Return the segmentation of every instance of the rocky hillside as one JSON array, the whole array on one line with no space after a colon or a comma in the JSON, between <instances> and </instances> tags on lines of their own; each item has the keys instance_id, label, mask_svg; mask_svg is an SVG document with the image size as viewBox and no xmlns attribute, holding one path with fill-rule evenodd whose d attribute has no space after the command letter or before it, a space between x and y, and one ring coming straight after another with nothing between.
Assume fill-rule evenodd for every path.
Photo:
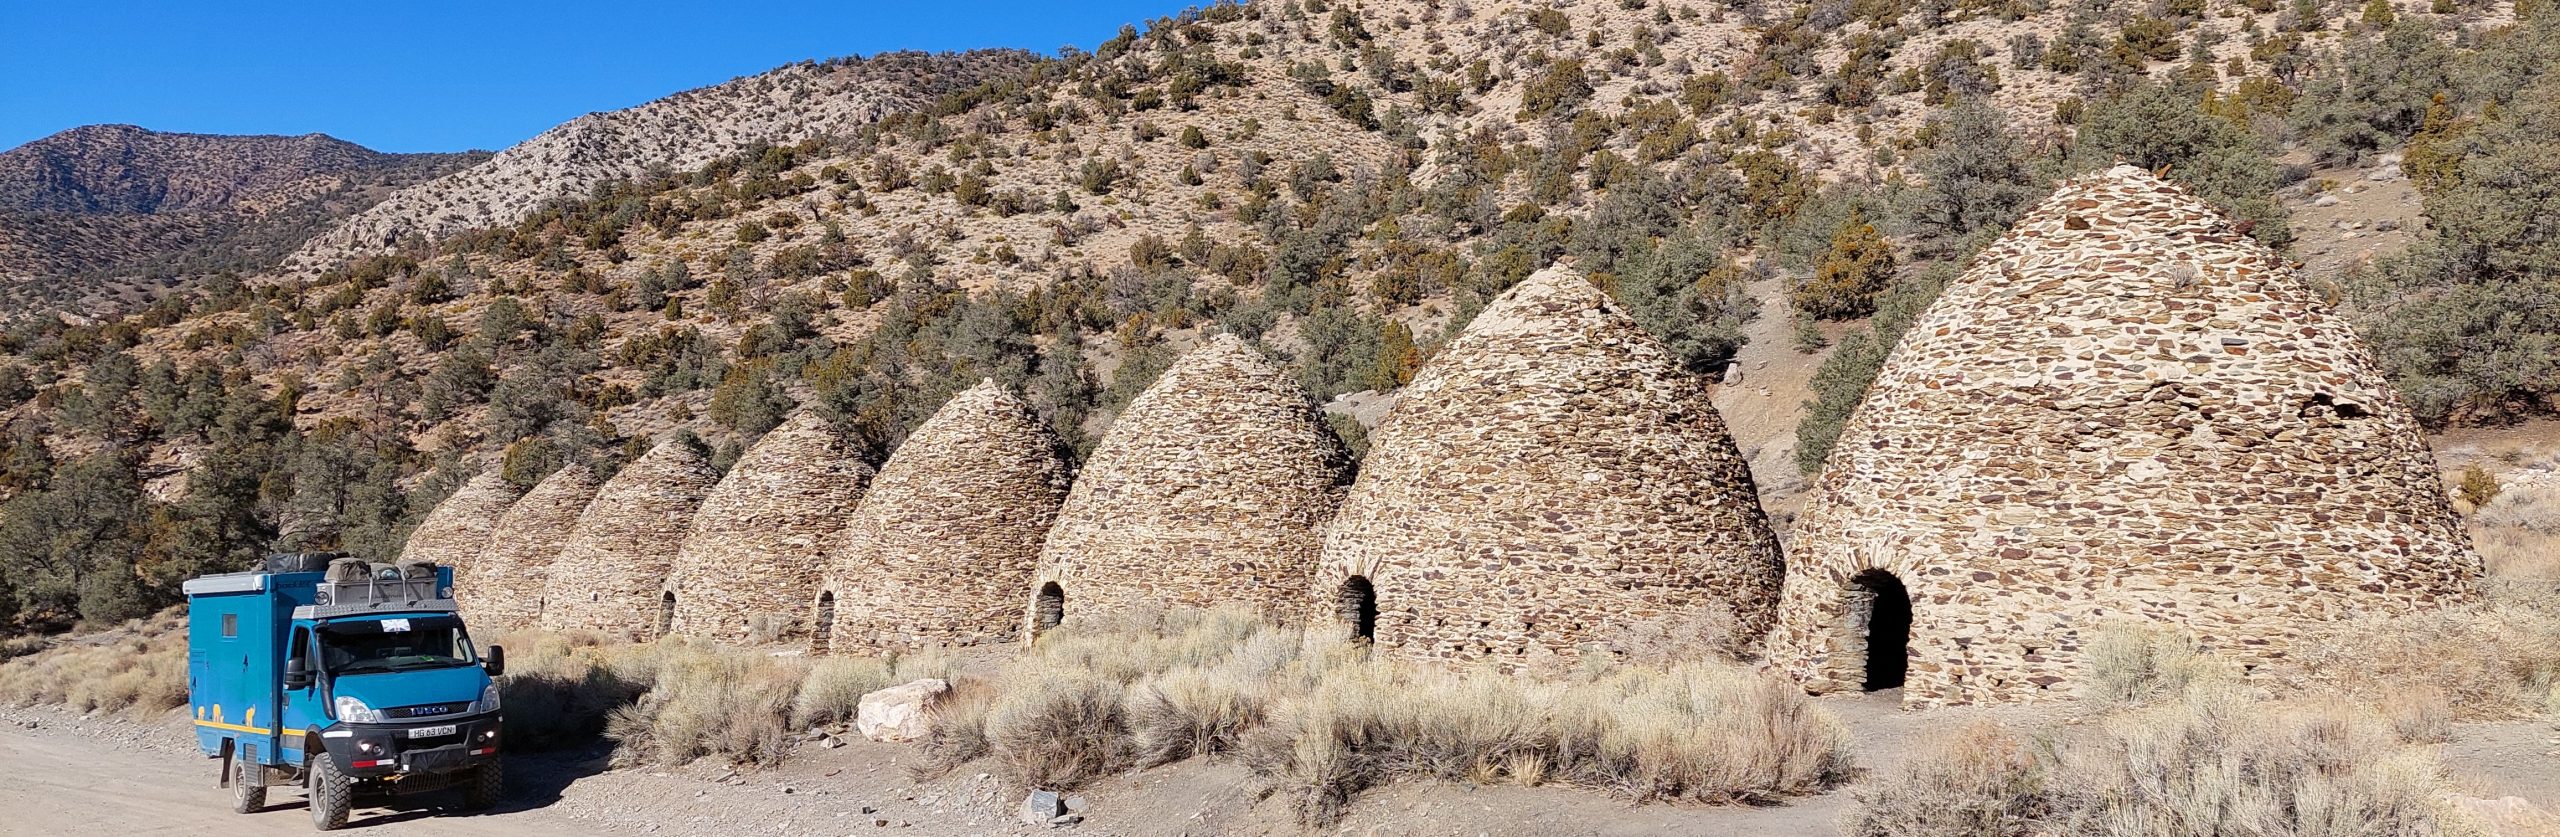
<instances>
[{"instance_id":1,"label":"rocky hillside","mask_svg":"<svg viewBox=\"0 0 2560 837\"><path fill-rule=\"evenodd\" d=\"M0 153L0 278L8 284L0 293L12 310L54 306L74 310L137 304L180 277L225 270L263 270L318 226L392 190L470 163L480 154L385 154L327 136L230 136L155 132L128 125L81 126Z\"/></svg>"},{"instance_id":2,"label":"rocky hillside","mask_svg":"<svg viewBox=\"0 0 2560 837\"><path fill-rule=\"evenodd\" d=\"M845 132L990 77L1024 71L1038 63L1029 53L987 51L962 55L902 53L797 64L670 96L622 110L589 114L546 131L469 168L405 189L314 239L293 260L298 267L323 267L347 256L387 249L408 240L433 240L463 231L514 223L548 201L586 195L599 184L697 168L717 158L761 144L788 144Z\"/></svg>"},{"instance_id":3,"label":"rocky hillside","mask_svg":"<svg viewBox=\"0 0 2560 837\"><path fill-rule=\"evenodd\" d=\"M791 100L782 81L944 66L894 108L844 110L829 129L716 151L644 130L699 163L584 175L567 200L488 201L521 217L483 225L478 195L300 253L296 268L172 299L112 323L23 322L0 338L0 556L46 554L50 569L0 567L21 618L52 621L164 600L173 579L277 546L389 554L436 498L490 465L521 491L570 462L606 475L672 431L704 436L721 468L794 408L811 407L881 459L951 394L989 377L1018 392L1081 457L1174 355L1214 331L1251 341L1319 397L1367 407L1331 420L1356 452L1377 409L1483 303L1537 269L1569 260L1699 375L1728 375L1739 351L1800 357L1814 399L1748 411L1752 426L1794 425L1795 446L1746 451L1767 488L1814 469L1897 337L1960 265L2063 176L2126 161L2181 182L2280 249L2297 240L2294 208L2333 231L2301 238L2337 250L2365 184L2406 182L2423 231L2312 279L2354 319L2425 420L2441 424L2531 413L2560 388L2560 323L2522 300L2560 275L2560 245L2535 213L2560 131L2546 68L2560 65L2560 14L2516 20L2508 4L2212 0L2135 4L1784 2L1733 5L1676 0L1277 0L1187 11L1054 61L917 57L798 67L709 89L769 104ZM73 529L96 535L71 547L47 534Z\"/></svg>"}]
</instances>

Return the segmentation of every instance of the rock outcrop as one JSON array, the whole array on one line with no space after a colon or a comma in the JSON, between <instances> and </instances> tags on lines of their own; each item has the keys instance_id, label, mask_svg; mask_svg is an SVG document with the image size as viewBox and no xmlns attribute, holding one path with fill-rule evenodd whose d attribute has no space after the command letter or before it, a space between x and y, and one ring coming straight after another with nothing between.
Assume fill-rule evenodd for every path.
<instances>
[{"instance_id":1,"label":"rock outcrop","mask_svg":"<svg viewBox=\"0 0 2560 837\"><path fill-rule=\"evenodd\" d=\"M803 409L753 444L705 499L675 561L666 592L676 597L672 629L675 634L737 642L764 642L806 634L809 605L817 595L826 565L826 552L854 510L873 474L857 450L813 412Z\"/></svg>"},{"instance_id":2,"label":"rock outcrop","mask_svg":"<svg viewBox=\"0 0 2560 837\"><path fill-rule=\"evenodd\" d=\"M1451 662L1486 661L1505 668L1599 652L1622 653L1638 641L1746 643L1767 629L1783 567L1744 461L1709 402L1702 382L1679 368L1670 353L1594 285L1563 268L1548 268L1498 297L1419 372L1371 440L1371 452L1328 536L1314 595L1333 615L1334 629L1371 636L1380 649L1402 657Z\"/></svg>"},{"instance_id":3,"label":"rock outcrop","mask_svg":"<svg viewBox=\"0 0 2560 837\"><path fill-rule=\"evenodd\" d=\"M494 467L471 478L428 513L404 544L399 560L406 562L429 562L455 569L457 585L469 585L482 555L489 549L498 522L519 496Z\"/></svg>"},{"instance_id":4,"label":"rock outcrop","mask_svg":"<svg viewBox=\"0 0 2560 837\"><path fill-rule=\"evenodd\" d=\"M665 594L665 582L696 514L718 477L701 449L685 440L669 439L623 467L596 494L562 548L548 579L540 623L548 631L584 630L643 642L661 636L672 618L674 602Z\"/></svg>"},{"instance_id":5,"label":"rock outcrop","mask_svg":"<svg viewBox=\"0 0 2560 837\"><path fill-rule=\"evenodd\" d=\"M584 512L601 487L591 469L573 463L544 478L509 507L495 522L485 552L467 563L470 571L457 581L456 596L463 613L476 632L486 635L536 626L544 609L546 588L553 565Z\"/></svg>"},{"instance_id":6,"label":"rock outcrop","mask_svg":"<svg viewBox=\"0 0 2560 837\"><path fill-rule=\"evenodd\" d=\"M2252 670L2278 662L2307 625L2348 616L2404 612L2463 598L2479 571L2415 421L2345 321L2332 315L2280 256L2247 237L2202 201L2140 169L2122 166L2068 183L1975 260L1911 328L1840 435L1799 526L1771 658L1817 692L1905 684L1907 703L2024 700L2071 689L2092 631L2113 619L2176 626Z\"/></svg>"},{"instance_id":7,"label":"rock outcrop","mask_svg":"<svg viewBox=\"0 0 2560 837\"><path fill-rule=\"evenodd\" d=\"M1058 455L1059 442L1020 400L988 380L955 396L906 440L882 467L846 529L816 611L832 626L812 643L821 651L879 651L935 645L980 645L1012 640L1022 622L1042 543L1068 490L1068 468Z\"/></svg>"},{"instance_id":8,"label":"rock outcrop","mask_svg":"<svg viewBox=\"0 0 2560 837\"><path fill-rule=\"evenodd\" d=\"M1305 597L1322 545L1319 527L1336 510L1352 472L1352 460L1297 381L1238 338L1219 334L1184 356L1127 406L1081 471L1043 548L1039 585L1054 584L1073 606L1062 612L1068 618L1126 610L1244 604L1293 620L1305 616Z\"/></svg>"}]
</instances>

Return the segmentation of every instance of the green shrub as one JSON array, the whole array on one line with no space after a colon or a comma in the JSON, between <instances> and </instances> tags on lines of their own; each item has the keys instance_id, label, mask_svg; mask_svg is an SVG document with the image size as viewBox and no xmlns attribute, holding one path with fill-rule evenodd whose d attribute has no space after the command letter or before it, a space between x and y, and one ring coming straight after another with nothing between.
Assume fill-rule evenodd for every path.
<instances>
[{"instance_id":1,"label":"green shrub","mask_svg":"<svg viewBox=\"0 0 2560 837\"><path fill-rule=\"evenodd\" d=\"M1874 311L1876 297L1890 286L1895 276L1896 260L1890 246L1856 208L1834 233L1829 250L1816 265L1815 275L1795 288L1790 298L1798 310L1818 319L1845 319L1866 316Z\"/></svg>"}]
</instances>

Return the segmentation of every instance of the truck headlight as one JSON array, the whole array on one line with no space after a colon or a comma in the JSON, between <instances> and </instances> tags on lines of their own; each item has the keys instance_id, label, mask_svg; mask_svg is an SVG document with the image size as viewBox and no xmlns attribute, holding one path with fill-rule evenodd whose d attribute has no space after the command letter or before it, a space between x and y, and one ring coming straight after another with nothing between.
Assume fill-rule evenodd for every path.
<instances>
[{"instance_id":1,"label":"truck headlight","mask_svg":"<svg viewBox=\"0 0 2560 837\"><path fill-rule=\"evenodd\" d=\"M493 682L486 686L480 697L471 704L469 711L473 713L497 712L501 707L500 691L497 684Z\"/></svg>"},{"instance_id":2,"label":"truck headlight","mask_svg":"<svg viewBox=\"0 0 2560 837\"><path fill-rule=\"evenodd\" d=\"M340 696L335 698L334 705L336 716L341 722L354 723L375 723L381 720L379 713L357 698L350 696Z\"/></svg>"}]
</instances>

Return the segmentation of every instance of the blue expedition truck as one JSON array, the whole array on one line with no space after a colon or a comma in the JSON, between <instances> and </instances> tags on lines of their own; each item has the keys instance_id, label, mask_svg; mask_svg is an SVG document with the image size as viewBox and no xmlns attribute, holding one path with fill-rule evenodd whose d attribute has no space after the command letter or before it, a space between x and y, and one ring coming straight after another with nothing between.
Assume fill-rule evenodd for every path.
<instances>
[{"instance_id":1,"label":"blue expedition truck","mask_svg":"<svg viewBox=\"0 0 2560 837\"><path fill-rule=\"evenodd\" d=\"M245 814L263 807L268 786L305 787L315 827L327 831L345 825L357 791L410 792L460 785L466 808L481 809L496 803L502 783L500 698L493 678L503 673L503 649L475 650L452 599L452 570L428 564L384 565L329 553L270 556L256 571L207 576L187 581L190 700L196 733L205 755L222 761L219 783L235 789L234 810Z\"/></svg>"}]
</instances>

